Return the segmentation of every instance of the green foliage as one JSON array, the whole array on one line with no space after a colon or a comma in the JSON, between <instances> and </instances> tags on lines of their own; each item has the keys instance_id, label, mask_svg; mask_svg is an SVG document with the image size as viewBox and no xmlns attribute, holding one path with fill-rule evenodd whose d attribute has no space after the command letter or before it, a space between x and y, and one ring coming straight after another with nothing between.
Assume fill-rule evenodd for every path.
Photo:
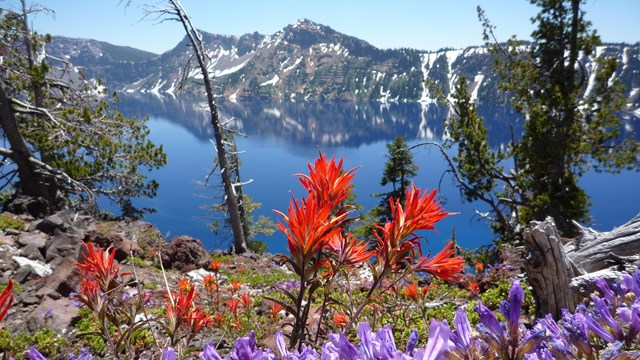
<instances>
[{"instance_id":1,"label":"green foliage","mask_svg":"<svg viewBox=\"0 0 640 360\"><path fill-rule=\"evenodd\" d=\"M141 268L146 268L150 266L147 260L141 258L137 256L132 256L134 257L127 258L127 262L132 264L136 267Z\"/></svg>"},{"instance_id":2,"label":"green foliage","mask_svg":"<svg viewBox=\"0 0 640 360\"><path fill-rule=\"evenodd\" d=\"M272 269L268 272L237 271L231 271L227 269L221 269L221 272L228 277L228 281L231 282L237 280L252 287L269 287L274 285L279 282L288 280L296 276L283 270Z\"/></svg>"},{"instance_id":3,"label":"green foliage","mask_svg":"<svg viewBox=\"0 0 640 360\"><path fill-rule=\"evenodd\" d=\"M12 289L14 294L18 295L22 293L23 291L23 289L19 282L13 282L13 287ZM8 280L3 280L5 281L0 282L0 292L4 290L6 287L8 283Z\"/></svg>"},{"instance_id":4,"label":"green foliage","mask_svg":"<svg viewBox=\"0 0 640 360\"><path fill-rule=\"evenodd\" d=\"M448 120L447 131L452 137L447 146L459 145L454 160L462 192L469 201L485 201L489 206L493 229L506 243L518 239L523 226L527 226L532 220L542 220L548 216L553 217L561 234L568 237L575 235L576 230L571 220L588 222L589 197L578 184L578 178L585 171L592 169L617 172L623 169L637 169L639 164L637 154L640 147L636 140L620 138L621 121L616 115L625 102L618 82L614 78L616 63L614 58L599 57L594 68L587 70L579 63L580 58L592 55L600 40L580 9L580 3L558 0L533 0L532 3L540 7L540 13L533 19L538 28L532 33L534 44L525 46L522 42L512 39L505 44L489 44L490 52L494 59L493 69L500 76L499 88L510 95L512 106L525 118L523 135L519 138L514 134L512 141L504 149L492 150L488 145L486 128L471 99L468 82L463 78L459 79L452 96L455 115ZM485 42L493 38L493 28L481 10L477 9L484 28ZM585 84L587 78L591 81L588 93Z\"/></svg>"},{"instance_id":5,"label":"green foliage","mask_svg":"<svg viewBox=\"0 0 640 360\"><path fill-rule=\"evenodd\" d=\"M66 340L58 335L56 332L48 328L42 328L32 334L24 333L13 334L9 331L5 329L0 330L0 353L7 355L11 354L14 359L18 360L29 358L23 353L30 348L34 347L46 357L54 358L60 354L61 350L66 344Z\"/></svg>"},{"instance_id":6,"label":"green foliage","mask_svg":"<svg viewBox=\"0 0 640 360\"><path fill-rule=\"evenodd\" d=\"M0 83L6 96L11 99L18 99L26 105L11 108L17 127L7 127L11 122L8 116L3 124L6 138L13 142L21 138L43 164L20 161L21 154L9 156L16 163L3 165L4 177L14 174L16 165L20 175L31 173L41 174L46 180L39 183L44 185L26 185L31 179L20 178L19 183L24 186L15 187L26 193L39 186L46 186L50 201L59 207L59 195L64 196L73 206L92 209L86 204L95 205L97 194L109 199L120 207L125 217L140 217L146 209L137 209L132 202L132 198L155 196L158 184L142 173L162 166L167 162L162 146L155 146L148 138L149 133L145 119L127 118L112 107L119 100L113 95L109 97L100 83L92 83L81 77L71 80L60 79L59 68L66 65L50 58L35 59L35 52L51 37L30 33L25 15L7 11L0 19L0 39L9 51L3 53L2 72ZM3 189L8 189L12 182L6 181Z\"/></svg>"},{"instance_id":7,"label":"green foliage","mask_svg":"<svg viewBox=\"0 0 640 360\"><path fill-rule=\"evenodd\" d=\"M244 208L244 216L242 217L243 227L245 230L245 238L247 242L247 246L253 251L257 253L266 253L267 247L264 242L256 240L256 236L260 234L267 236L273 235L276 230L276 225L271 219L261 214L256 220L254 217L254 212L262 207L262 203L254 202L251 196L244 194L242 203ZM217 220L212 221L208 226L216 235L222 230L223 225L228 225L229 219L226 218L221 221ZM221 212L226 213L226 204L214 204L211 209L216 212Z\"/></svg>"},{"instance_id":8,"label":"green foliage","mask_svg":"<svg viewBox=\"0 0 640 360\"><path fill-rule=\"evenodd\" d=\"M493 283L491 287L487 289L484 293L480 294L480 297L484 305L493 310L499 309L500 303L509 298L509 291L511 287L511 280L507 279L503 279ZM531 289L523 284L525 295L522 306L522 315L531 315L535 314L535 303Z\"/></svg>"},{"instance_id":9,"label":"green foliage","mask_svg":"<svg viewBox=\"0 0 640 360\"><path fill-rule=\"evenodd\" d=\"M79 309L78 315L80 319L75 326L79 333L79 335L82 339L87 347L91 350L91 353L98 355L104 355L106 350L106 341L99 335L99 328L92 311L85 307Z\"/></svg>"},{"instance_id":10,"label":"green foliage","mask_svg":"<svg viewBox=\"0 0 640 360\"><path fill-rule=\"evenodd\" d=\"M0 215L0 230L12 229L17 230L21 230L24 228L25 222L22 220L9 215L1 214Z\"/></svg>"},{"instance_id":11,"label":"green foliage","mask_svg":"<svg viewBox=\"0 0 640 360\"><path fill-rule=\"evenodd\" d=\"M257 254L263 254L267 251L268 247L265 242L257 240L252 240L247 243L249 249L253 252Z\"/></svg>"}]
</instances>

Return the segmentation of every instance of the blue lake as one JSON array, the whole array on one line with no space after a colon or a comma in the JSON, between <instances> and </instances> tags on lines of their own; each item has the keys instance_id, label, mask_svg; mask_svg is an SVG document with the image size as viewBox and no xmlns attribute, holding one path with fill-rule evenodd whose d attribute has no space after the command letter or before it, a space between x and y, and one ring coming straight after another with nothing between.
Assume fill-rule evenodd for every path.
<instances>
[{"instance_id":1,"label":"blue lake","mask_svg":"<svg viewBox=\"0 0 640 360\"><path fill-rule=\"evenodd\" d=\"M292 194L299 198L305 194L294 173L308 173L307 164L315 160L320 150L329 156L344 157L345 169L358 168L354 182L357 199L366 212L379 202L370 194L388 191L379 184L386 157L386 144L398 135L404 136L409 145L430 141L441 142L446 109L434 105L408 104L296 103L221 103L221 114L229 121L229 126L241 131L248 136L236 138L242 164L241 171L243 180L254 180L242 190L263 206L255 215L265 215L278 220L272 209L286 211ZM158 212L146 216L144 220L151 222L169 237L185 234L200 239L208 249L227 248L232 238L225 232L215 236L206 225L218 215L206 210L207 206L220 201L219 178L214 173L208 187L202 185L213 166L214 149L209 139L213 137L207 112L200 106L184 100L149 98L124 98L119 107L127 115L150 116L151 139L157 144L162 144L168 156L168 166L150 173L160 184L157 198L137 201L138 206L154 207ZM456 213L437 224L438 233L425 233L429 243L423 250L439 251L450 238L454 227L456 238L462 247L473 248L491 243L493 236L486 222L474 215L476 210L487 211L482 204L464 203L450 175L444 174L448 167L437 148L423 146L414 149L414 159L420 170L414 181L416 186L429 189L438 188L443 206L447 211ZM622 224L640 212L640 193L637 189L639 174L633 171L616 174L588 173L580 181L591 197L592 228L605 231ZM485 117L493 147L506 143L510 137L512 126L515 132L520 131L521 121L510 109L486 107L478 108ZM274 236L258 238L267 243L270 253L287 252L284 236L278 231ZM638 118L625 119L628 130L640 125Z\"/></svg>"}]
</instances>

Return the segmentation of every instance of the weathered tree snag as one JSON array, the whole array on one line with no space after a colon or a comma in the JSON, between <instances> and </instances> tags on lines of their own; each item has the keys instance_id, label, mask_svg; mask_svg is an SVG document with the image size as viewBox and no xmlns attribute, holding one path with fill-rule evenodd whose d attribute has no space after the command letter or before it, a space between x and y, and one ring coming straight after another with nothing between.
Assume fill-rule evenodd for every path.
<instances>
[{"instance_id":1,"label":"weathered tree snag","mask_svg":"<svg viewBox=\"0 0 640 360\"><path fill-rule=\"evenodd\" d=\"M532 222L531 229L523 233L525 244L525 270L533 288L537 303L537 316L543 316L549 312L556 319L561 317L563 307L572 311L583 298L595 289L594 281L598 276L610 281L621 278L621 271L629 272L640 266L640 213L627 223L608 232L598 232L575 223L581 233L576 239L564 239L559 236L553 219L549 217L542 222Z\"/></svg>"}]
</instances>

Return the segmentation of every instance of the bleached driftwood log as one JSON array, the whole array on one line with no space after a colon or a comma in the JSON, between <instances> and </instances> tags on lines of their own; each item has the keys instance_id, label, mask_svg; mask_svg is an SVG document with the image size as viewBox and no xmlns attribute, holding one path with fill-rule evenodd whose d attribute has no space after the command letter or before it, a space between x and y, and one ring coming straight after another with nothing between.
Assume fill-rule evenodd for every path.
<instances>
[{"instance_id":1,"label":"bleached driftwood log","mask_svg":"<svg viewBox=\"0 0 640 360\"><path fill-rule=\"evenodd\" d=\"M631 272L640 265L640 213L627 223L608 232L599 232L576 223L581 233L576 239L566 239L559 236L552 217L540 222L532 222L531 229L524 232L523 236L525 244L525 269L536 296L538 317L549 313L556 318L561 317L561 310L565 308L572 311L581 300L596 288L594 284L595 278L602 277L609 281L620 280L623 271Z\"/></svg>"}]
</instances>

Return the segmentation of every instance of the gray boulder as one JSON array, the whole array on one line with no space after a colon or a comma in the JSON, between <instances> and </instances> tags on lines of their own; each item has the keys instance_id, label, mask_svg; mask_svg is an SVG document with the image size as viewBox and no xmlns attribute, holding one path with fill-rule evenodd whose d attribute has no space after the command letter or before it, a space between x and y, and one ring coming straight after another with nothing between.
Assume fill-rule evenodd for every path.
<instances>
[{"instance_id":1,"label":"gray boulder","mask_svg":"<svg viewBox=\"0 0 640 360\"><path fill-rule=\"evenodd\" d=\"M82 247L81 239L79 236L70 234L57 232L47 243L46 246L45 258L46 262L55 265L63 258L69 257L77 261Z\"/></svg>"},{"instance_id":2,"label":"gray boulder","mask_svg":"<svg viewBox=\"0 0 640 360\"><path fill-rule=\"evenodd\" d=\"M42 249L45 247L48 236L41 232L21 232L17 237L17 243L22 247L29 245L35 245L38 249Z\"/></svg>"}]
</instances>

